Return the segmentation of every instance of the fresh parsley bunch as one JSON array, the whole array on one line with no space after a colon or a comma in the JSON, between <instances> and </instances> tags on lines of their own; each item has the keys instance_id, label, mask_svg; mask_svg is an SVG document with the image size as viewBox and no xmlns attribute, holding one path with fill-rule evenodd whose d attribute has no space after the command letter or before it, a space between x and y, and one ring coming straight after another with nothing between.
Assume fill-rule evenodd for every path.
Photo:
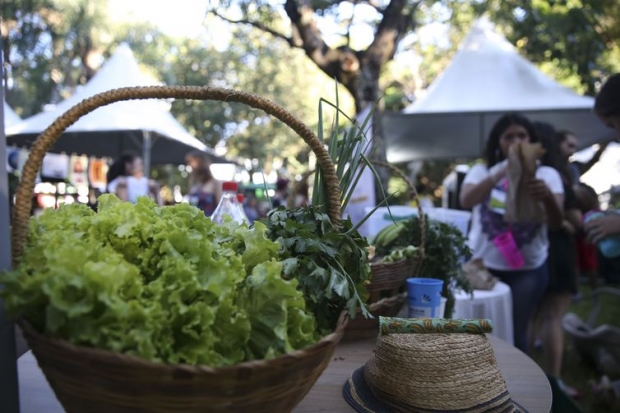
<instances>
[{"instance_id":1,"label":"fresh parsley bunch","mask_svg":"<svg viewBox=\"0 0 620 413\"><path fill-rule=\"evenodd\" d=\"M370 280L371 272L368 257L369 242L357 230L374 211L354 226L348 218L331 222L327 214L328 193L322 171L318 168L315 174L311 206L292 210L279 209L271 212L265 222L268 229L267 235L271 240L279 242L282 248L280 253L284 259L284 276L297 279L308 306L315 315L320 333L333 331L341 311L345 308L353 319L358 313L365 317L371 317L366 305L367 293L365 286ZM319 105L319 121L317 137L328 145L328 152L335 166L340 185L341 209L345 210L366 167L370 168L378 181L378 174L367 157L370 151L370 142L363 133L372 116L372 111L360 126L340 110L338 105L321 99ZM334 125L328 139L324 138L323 121L323 104L335 109ZM340 128L340 116L344 116L351 125L346 128Z\"/></svg>"},{"instance_id":2,"label":"fresh parsley bunch","mask_svg":"<svg viewBox=\"0 0 620 413\"><path fill-rule=\"evenodd\" d=\"M356 231L352 231L352 225L349 219L341 221L335 226L326 214L319 212L319 208L311 206L287 211L282 207L269 213L266 223L268 228L267 236L282 245L281 257L284 261L284 278L298 280L300 288L304 295L308 308L314 313L319 331L326 333L333 330L342 309L346 308L351 316L355 317L358 308L366 312L365 302L367 293L363 285L369 279L371 274L368 262L368 241Z\"/></svg>"}]
</instances>

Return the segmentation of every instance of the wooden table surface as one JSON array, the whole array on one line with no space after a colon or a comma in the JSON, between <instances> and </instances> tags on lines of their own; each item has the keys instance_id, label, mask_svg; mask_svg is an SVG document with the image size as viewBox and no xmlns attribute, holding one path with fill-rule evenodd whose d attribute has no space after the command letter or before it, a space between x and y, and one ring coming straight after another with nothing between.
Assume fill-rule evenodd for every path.
<instances>
[{"instance_id":1,"label":"wooden table surface","mask_svg":"<svg viewBox=\"0 0 620 413\"><path fill-rule=\"evenodd\" d=\"M350 413L354 410L344 401L341 394L342 386L351 373L368 359L374 347L375 339L353 342L341 343L337 348L329 366L306 397L294 411L299 413L318 412L344 413ZM531 413L549 413L551 405L551 391L550 386L543 372L531 359L514 347L492 336L488 336L495 352L498 363L513 399L518 402ZM27 352L18 360L21 409L21 413L63 413L63 409L58 402L38 366L32 352Z\"/></svg>"}]
</instances>

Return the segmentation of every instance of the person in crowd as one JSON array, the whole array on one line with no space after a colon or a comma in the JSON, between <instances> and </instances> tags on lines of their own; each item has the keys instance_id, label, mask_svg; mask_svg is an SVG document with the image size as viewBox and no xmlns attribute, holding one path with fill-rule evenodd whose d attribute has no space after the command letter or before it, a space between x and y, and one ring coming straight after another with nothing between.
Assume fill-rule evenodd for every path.
<instances>
[{"instance_id":1,"label":"person in crowd","mask_svg":"<svg viewBox=\"0 0 620 413\"><path fill-rule=\"evenodd\" d=\"M251 225L255 221L261 218L261 214L259 208L258 200L254 194L247 196L244 205L244 211L249 220Z\"/></svg>"},{"instance_id":2,"label":"person in crowd","mask_svg":"<svg viewBox=\"0 0 620 413\"><path fill-rule=\"evenodd\" d=\"M555 136L559 146L561 169L565 183L571 184L571 199L575 200L574 204L582 215L586 212L579 208L579 199L577 196L577 192L580 187L580 181L581 175L589 170L600 158L605 149L611 141L602 144L591 160L585 163L577 162L570 162L570 159L575 152L578 144L577 138L572 132L566 131L558 131ZM583 260L579 260L580 256L583 259L590 254L592 245L584 241L583 236L583 229L580 224L575 233L575 250L577 257L577 269L582 264L590 265ZM578 291L573 299L580 299L581 295ZM577 280L575 277L575 282L577 285Z\"/></svg>"},{"instance_id":3,"label":"person in crowd","mask_svg":"<svg viewBox=\"0 0 620 413\"><path fill-rule=\"evenodd\" d=\"M136 203L139 196L147 196L153 199L160 205L159 186L154 180L151 180L144 176L144 166L141 157L136 154L128 152L121 155L119 159L112 164L107 173L107 192L116 194L121 200Z\"/></svg>"},{"instance_id":4,"label":"person in crowd","mask_svg":"<svg viewBox=\"0 0 620 413\"><path fill-rule=\"evenodd\" d=\"M548 279L546 262L548 254L548 239L547 228L558 229L562 226L563 218L561 206L563 202L563 187L561 177L555 169L543 165L537 169L535 178L526 183L526 187L530 196L543 204L547 218L547 224L533 223L505 223L504 219L507 184L506 174L508 165L507 158L509 147L518 142L536 142L538 139L532 123L522 115L514 112L503 116L495 123L488 138L484 155L486 163L473 166L465 177L460 198L461 205L465 208L473 208L470 244L476 246L474 253L482 259L487 269L502 281L511 287L513 299L513 321L515 344L522 351L527 352L527 336L528 324L545 290ZM520 268L514 270L495 243L503 238L513 238L524 263Z\"/></svg>"},{"instance_id":5,"label":"person in crowd","mask_svg":"<svg viewBox=\"0 0 620 413\"><path fill-rule=\"evenodd\" d=\"M101 191L97 188L90 186L89 187L88 199L87 206L90 208L95 211L97 211L98 203L98 198L101 194Z\"/></svg>"},{"instance_id":6,"label":"person in crowd","mask_svg":"<svg viewBox=\"0 0 620 413\"><path fill-rule=\"evenodd\" d=\"M594 291L598 286L598 254L596 246L588 242L583 231L579 231L576 236L577 252L577 267L579 275L587 277L591 291ZM581 213L584 215L591 211L600 211L600 205L596 191L591 187L581 182L575 189L575 193Z\"/></svg>"},{"instance_id":7,"label":"person in crowd","mask_svg":"<svg viewBox=\"0 0 620 413\"><path fill-rule=\"evenodd\" d=\"M609 127L614 129L620 133L620 73L611 76L605 83L597 95L595 101L594 111L604 124ZM615 235L620 234L620 214L609 214L609 215L598 219L592 220L585 224L585 229L587 233L589 241L595 244L605 238Z\"/></svg>"},{"instance_id":8,"label":"person in crowd","mask_svg":"<svg viewBox=\"0 0 620 413\"><path fill-rule=\"evenodd\" d=\"M210 169L210 162L206 154L201 151L192 151L186 157L186 163L191 169L189 177L189 203L197 207L203 211L206 216L211 216L219 203L222 192L222 184L214 178Z\"/></svg>"},{"instance_id":9,"label":"person in crowd","mask_svg":"<svg viewBox=\"0 0 620 413\"><path fill-rule=\"evenodd\" d=\"M418 195L417 200L414 196L409 202L408 205L414 207L418 207L418 201L423 211L424 210L434 208L433 195L434 189L430 185L419 182L416 182L415 187ZM415 177L415 181L419 181L420 176L418 173Z\"/></svg>"},{"instance_id":10,"label":"person in crowd","mask_svg":"<svg viewBox=\"0 0 620 413\"><path fill-rule=\"evenodd\" d=\"M309 205L309 186L307 182L307 181L297 183L295 190L295 194L294 207L305 207Z\"/></svg>"},{"instance_id":11,"label":"person in crowd","mask_svg":"<svg viewBox=\"0 0 620 413\"><path fill-rule=\"evenodd\" d=\"M288 194L289 179L279 178L276 183L276 191L274 195L271 199L273 209L281 206L286 206Z\"/></svg>"},{"instance_id":12,"label":"person in crowd","mask_svg":"<svg viewBox=\"0 0 620 413\"><path fill-rule=\"evenodd\" d=\"M602 143L589 161L585 162L574 161L569 163L569 175L572 185L576 185L580 182L581 176L591 169L600 159L602 155L610 143L618 141L615 138ZM568 159L574 155L578 147L578 138L573 132L565 130L557 131L558 138L560 142L560 153L562 157Z\"/></svg>"},{"instance_id":13,"label":"person in crowd","mask_svg":"<svg viewBox=\"0 0 620 413\"><path fill-rule=\"evenodd\" d=\"M546 358L546 373L555 379L560 387L571 396L576 396L580 393L565 384L560 378L564 348L564 339L562 325L562 319L571 304L572 298L577 292L575 249L575 234L581 229L582 215L573 188L567 153L560 149L565 140L564 134L556 133L552 125L542 122L534 122L534 126L539 139L545 150L545 154L542 160L542 165L553 168L558 172L561 178L564 192L562 225L559 229L548 228L548 234L549 244L547 262L547 268L549 279L545 292L536 310L533 321L530 325L529 340L529 349L533 350L535 340L540 339Z\"/></svg>"}]
</instances>

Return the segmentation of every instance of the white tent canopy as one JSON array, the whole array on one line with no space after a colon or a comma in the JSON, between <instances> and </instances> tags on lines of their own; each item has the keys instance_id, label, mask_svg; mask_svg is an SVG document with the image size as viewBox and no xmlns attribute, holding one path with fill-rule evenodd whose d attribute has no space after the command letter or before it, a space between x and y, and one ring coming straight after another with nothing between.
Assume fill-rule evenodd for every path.
<instances>
[{"instance_id":1,"label":"white tent canopy","mask_svg":"<svg viewBox=\"0 0 620 413\"><path fill-rule=\"evenodd\" d=\"M449 66L429 87L426 94L399 114L386 114L383 119L388 149L388 161L399 162L432 158L465 157L476 157L480 155L488 134L494 123L503 113L515 111L522 112L532 120L548 121L558 129L568 129L577 134L583 147L611 137L611 131L605 128L592 111L593 98L579 95L549 78L526 59L502 36L495 32L491 23L485 17L477 20Z\"/></svg>"},{"instance_id":2,"label":"white tent canopy","mask_svg":"<svg viewBox=\"0 0 620 413\"><path fill-rule=\"evenodd\" d=\"M210 151L204 144L188 133L169 111L169 103L159 100L134 100L121 102L98 108L73 124L54 146L51 151L82 154L101 157L117 157L124 151L131 150L143 152L146 165L150 160L153 164L183 163L187 152L193 150ZM29 146L39 134L63 113L83 100L96 94L117 88L135 86L148 86L157 85L156 81L142 72L131 51L127 45L122 44L91 80L68 99L56 105L53 110L43 112L26 119L22 122L7 129L7 141L9 145Z\"/></svg>"},{"instance_id":3,"label":"white tent canopy","mask_svg":"<svg viewBox=\"0 0 620 413\"><path fill-rule=\"evenodd\" d=\"M5 129L21 122L21 118L5 103L7 102L3 102L4 120L4 125Z\"/></svg>"}]
</instances>

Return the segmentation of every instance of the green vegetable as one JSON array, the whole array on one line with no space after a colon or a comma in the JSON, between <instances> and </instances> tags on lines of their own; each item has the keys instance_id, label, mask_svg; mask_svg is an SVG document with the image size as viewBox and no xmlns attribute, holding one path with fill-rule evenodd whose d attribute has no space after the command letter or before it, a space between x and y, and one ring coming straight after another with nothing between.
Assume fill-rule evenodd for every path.
<instances>
[{"instance_id":1,"label":"green vegetable","mask_svg":"<svg viewBox=\"0 0 620 413\"><path fill-rule=\"evenodd\" d=\"M268 228L267 234L271 240L279 242L282 248L281 255L284 260L284 277L296 278L310 308L315 315L318 328L323 332L333 331L341 310L346 307L351 317L355 317L357 308L361 308L364 315L369 314L364 304L367 298L367 293L364 284L371 276L367 250L369 242L356 231L351 231L352 225L350 219L342 220L339 227L334 227L326 214L318 212L316 208L311 206L294 210L277 209L271 212L266 221Z\"/></svg>"},{"instance_id":2,"label":"green vegetable","mask_svg":"<svg viewBox=\"0 0 620 413\"><path fill-rule=\"evenodd\" d=\"M282 279L283 263L278 253L280 245L266 238L266 226L258 222L252 229L229 221L221 226L215 225L198 209L185 204L160 208L147 198L139 199L136 205L121 202L111 194L99 197L99 213L79 204L64 206L57 210L47 210L38 218L31 218L28 243L20 263L15 270L0 274L4 289L0 293L11 316L25 318L39 331L74 343L140 356L153 361L221 366L234 364L247 360L268 358L313 344L319 338L313 314L307 309L303 294L295 280Z\"/></svg>"},{"instance_id":3,"label":"green vegetable","mask_svg":"<svg viewBox=\"0 0 620 413\"><path fill-rule=\"evenodd\" d=\"M376 248L380 248L392 245L402 234L405 229L405 221L398 221L391 224L382 229L375 237L373 244Z\"/></svg>"},{"instance_id":4,"label":"green vegetable","mask_svg":"<svg viewBox=\"0 0 620 413\"><path fill-rule=\"evenodd\" d=\"M446 309L447 318L451 315L454 307L454 296L453 292L454 286L468 292L473 291L461 269L461 263L463 259L467 259L471 256L471 252L467 245L466 239L458 229L451 225L437 221L431 220L426 217L426 233L425 256L420 273L420 277L438 278L444 280L442 295L447 298ZM376 254L380 256L388 255L396 249L420 245L420 225L418 217L414 217L403 222L403 228L399 235L388 244L376 245Z\"/></svg>"},{"instance_id":5,"label":"green vegetable","mask_svg":"<svg viewBox=\"0 0 620 413\"><path fill-rule=\"evenodd\" d=\"M418 248L412 245L402 248L397 248L393 250L390 254L382 258L379 262L388 263L400 261L409 258L413 258L417 256L418 252Z\"/></svg>"},{"instance_id":6,"label":"green vegetable","mask_svg":"<svg viewBox=\"0 0 620 413\"><path fill-rule=\"evenodd\" d=\"M297 289L297 279L285 280L279 275L282 271L282 262L270 261L257 265L250 276L246 280L247 294L242 305L246 309L250 319L252 329L248 349L254 358L271 358L283 353L292 351L313 342L316 331L316 325L313 318L306 313L304 300L300 298Z\"/></svg>"},{"instance_id":7,"label":"green vegetable","mask_svg":"<svg viewBox=\"0 0 620 413\"><path fill-rule=\"evenodd\" d=\"M311 207L289 210L281 208L271 212L266 220L269 238L282 246L281 255L285 259L284 276L298 280L308 306L314 314L320 331L326 333L334 330L340 313L345 307L352 318L356 316L358 307L365 318L371 316L365 304L368 294L364 286L371 274L368 259L368 242L357 230L374 210L354 226L348 218L333 224L327 216L329 196L323 170L316 168ZM338 90L336 86L336 103L333 104L322 98L319 103L319 119L317 137L328 145L328 152L335 166L339 184L341 210L345 211L365 168L369 167L374 176L378 179L378 174L364 154L371 153L371 141L364 136L364 131L371 118L371 114L359 125L338 108ZM331 131L326 135L323 122L323 105L333 108L335 117ZM340 124L341 116L351 123L343 129Z\"/></svg>"}]
</instances>

